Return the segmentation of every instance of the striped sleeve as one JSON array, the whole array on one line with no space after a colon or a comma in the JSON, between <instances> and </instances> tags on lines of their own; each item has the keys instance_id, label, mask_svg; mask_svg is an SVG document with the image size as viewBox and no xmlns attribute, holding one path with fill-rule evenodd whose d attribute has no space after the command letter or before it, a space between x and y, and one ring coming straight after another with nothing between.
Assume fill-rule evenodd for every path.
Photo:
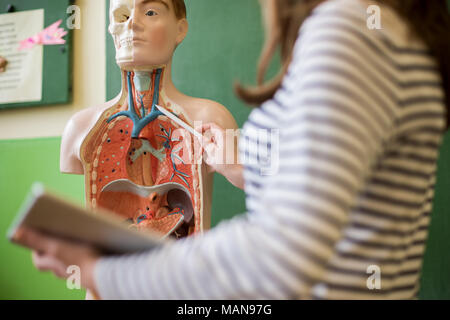
<instances>
[{"instance_id":1,"label":"striped sleeve","mask_svg":"<svg viewBox=\"0 0 450 320\"><path fill-rule=\"evenodd\" d=\"M280 299L310 297L312 287L320 282L348 219L349 211L354 204L367 176L391 134L396 117L395 106L377 81L351 61L364 59L362 42L350 34L348 27L340 23L323 28L317 27L328 23L328 17L319 13L308 19L302 28L295 50L294 58L282 88L271 102L281 108L279 141L273 144L278 146L277 171L264 179L261 210L251 215L246 214L224 222L205 234L181 240L146 254L104 258L99 261L95 270L96 285L101 299ZM365 24L342 18L357 29L365 28ZM337 45L342 38L346 38L347 46ZM384 64L383 57L379 56L380 64ZM372 37L371 33L365 31L366 37ZM329 54L331 50L337 50L337 54Z\"/></svg>"}]
</instances>

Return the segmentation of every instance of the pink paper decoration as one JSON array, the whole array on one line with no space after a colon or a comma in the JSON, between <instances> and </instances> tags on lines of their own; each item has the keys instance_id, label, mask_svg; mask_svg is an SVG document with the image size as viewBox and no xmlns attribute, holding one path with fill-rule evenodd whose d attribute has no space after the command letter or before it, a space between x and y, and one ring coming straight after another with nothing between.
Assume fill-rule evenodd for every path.
<instances>
[{"instance_id":1,"label":"pink paper decoration","mask_svg":"<svg viewBox=\"0 0 450 320\"><path fill-rule=\"evenodd\" d=\"M68 33L64 29L59 27L63 20L59 20L45 29L34 36L24 40L20 42L19 50L24 50L33 48L36 45L47 45L64 44L66 41L62 38Z\"/></svg>"}]
</instances>

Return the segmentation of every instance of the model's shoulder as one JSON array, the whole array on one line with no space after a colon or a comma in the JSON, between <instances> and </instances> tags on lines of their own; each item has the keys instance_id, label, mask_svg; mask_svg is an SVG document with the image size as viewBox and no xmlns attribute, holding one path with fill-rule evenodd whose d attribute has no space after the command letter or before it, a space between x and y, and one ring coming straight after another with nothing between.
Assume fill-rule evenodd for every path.
<instances>
[{"instance_id":1,"label":"model's shoulder","mask_svg":"<svg viewBox=\"0 0 450 320\"><path fill-rule=\"evenodd\" d=\"M236 122L233 116L229 110L225 106L218 102L212 100L199 98L192 98L190 103L195 111L196 115L195 120L200 120L206 123L213 122L224 128L237 128Z\"/></svg>"},{"instance_id":2,"label":"model's shoulder","mask_svg":"<svg viewBox=\"0 0 450 320\"><path fill-rule=\"evenodd\" d=\"M68 124L74 125L75 126L79 126L89 120L98 113L97 107L90 107L81 110L72 115L72 116L69 120Z\"/></svg>"},{"instance_id":3,"label":"model's shoulder","mask_svg":"<svg viewBox=\"0 0 450 320\"><path fill-rule=\"evenodd\" d=\"M115 105L116 99L109 101L99 105L86 108L79 111L74 114L69 120L66 126L65 134L70 134L72 129L77 129L77 131L73 133L78 134L84 131L83 129L87 128L91 128L98 120L104 111L110 108Z\"/></svg>"},{"instance_id":4,"label":"model's shoulder","mask_svg":"<svg viewBox=\"0 0 450 320\"><path fill-rule=\"evenodd\" d=\"M95 107L91 108L87 108L77 112L70 118L65 127L62 137L62 141L63 143L68 140L70 141L72 136L78 136L83 133L83 129L89 126L92 122L92 121L96 116L98 112Z\"/></svg>"},{"instance_id":5,"label":"model's shoulder","mask_svg":"<svg viewBox=\"0 0 450 320\"><path fill-rule=\"evenodd\" d=\"M83 172L81 162L81 155L80 153L82 144L90 131L95 125L103 112L115 104L116 101L112 100L97 106L90 107L77 112L70 118L65 127L61 141L61 171L68 173L77 173L81 174Z\"/></svg>"}]
</instances>

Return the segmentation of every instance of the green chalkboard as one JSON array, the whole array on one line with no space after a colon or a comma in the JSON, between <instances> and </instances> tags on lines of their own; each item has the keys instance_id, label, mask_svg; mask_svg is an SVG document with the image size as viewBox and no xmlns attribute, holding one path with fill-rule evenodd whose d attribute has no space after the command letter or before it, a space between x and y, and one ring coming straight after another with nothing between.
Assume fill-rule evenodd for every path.
<instances>
[{"instance_id":1,"label":"green chalkboard","mask_svg":"<svg viewBox=\"0 0 450 320\"><path fill-rule=\"evenodd\" d=\"M61 104L70 102L72 94L72 71L71 67L72 53L72 30L67 30L66 23L68 16L67 9L75 0L35 0L31 1L15 0L0 0L0 14L7 13L7 6L10 4L14 6L15 12L23 11L27 10L44 9L44 29L60 19L64 20L60 27L66 29L69 33L63 38L67 40L65 45L48 45L44 46L43 55L43 66L42 101L33 102L6 104L0 104L0 109L25 107L32 106L56 104Z\"/></svg>"},{"instance_id":2,"label":"green chalkboard","mask_svg":"<svg viewBox=\"0 0 450 320\"><path fill-rule=\"evenodd\" d=\"M433 210L431 216L431 221L424 259L422 274L421 289L419 297L422 299L450 299L450 200L449 196L450 184L450 131L448 131L444 138L443 144L440 149L440 154L438 162L437 180L435 190L435 195L433 203Z\"/></svg>"}]
</instances>

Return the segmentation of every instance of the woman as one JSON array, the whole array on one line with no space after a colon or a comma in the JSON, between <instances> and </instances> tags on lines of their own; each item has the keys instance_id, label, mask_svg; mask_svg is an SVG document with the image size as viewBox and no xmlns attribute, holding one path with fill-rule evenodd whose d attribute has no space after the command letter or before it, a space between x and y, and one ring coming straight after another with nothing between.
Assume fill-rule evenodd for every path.
<instances>
[{"instance_id":1,"label":"woman","mask_svg":"<svg viewBox=\"0 0 450 320\"><path fill-rule=\"evenodd\" d=\"M241 155L249 160L244 171L248 213L223 223L204 235L179 241L145 254L106 258L100 256L91 248L57 240L24 229L20 240L41 253L33 253L34 264L42 270L50 270L64 278L67 265L79 265L82 270L82 284L102 298L148 299L309 298L396 298L407 299L417 297L421 265L430 217L438 151L446 124L446 106L450 105L450 65L446 59L450 54L450 21L444 0L434 1L409 0L395 1L331 0L327 1L261 0L267 38L259 69L259 83L276 46L281 44L283 65L279 76L272 82L253 89L237 88L240 96L252 103L265 101L261 107L254 110L245 126L241 141ZM265 161L277 161L276 170L263 174L261 161L252 161L259 144L265 144L275 157L265 157ZM374 4L380 6L382 29L367 28L367 7ZM279 140L258 138L256 129L271 130L279 134ZM374 271L381 277L381 282L371 276Z\"/></svg>"}]
</instances>

